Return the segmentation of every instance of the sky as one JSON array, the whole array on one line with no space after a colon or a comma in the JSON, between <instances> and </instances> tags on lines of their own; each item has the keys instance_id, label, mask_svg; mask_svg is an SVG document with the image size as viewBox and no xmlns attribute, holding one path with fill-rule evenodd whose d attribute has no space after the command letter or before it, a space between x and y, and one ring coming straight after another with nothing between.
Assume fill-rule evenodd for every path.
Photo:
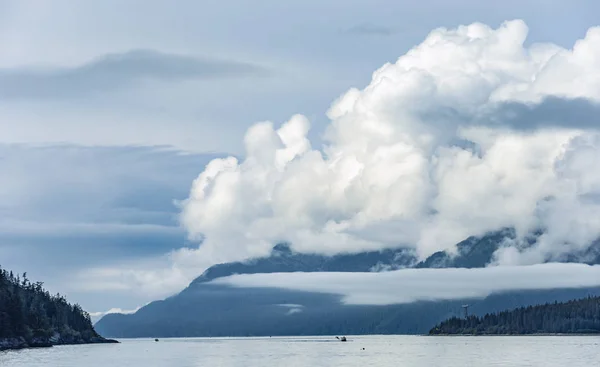
<instances>
[{"instance_id":1,"label":"sky","mask_svg":"<svg viewBox=\"0 0 600 367\"><path fill-rule=\"evenodd\" d=\"M176 7L169 1L0 0L0 213L0 265L45 282L46 286L95 313L114 309L131 310L150 301L176 293L210 264L266 254L275 241L290 240L296 250L329 253L405 245L415 247L421 256L449 247L466 236L516 224L522 234L537 226L553 228L533 252L518 251L518 243L497 254L499 265L529 265L570 250L584 248L600 227L595 221L600 183L598 162L600 139L595 133L600 97L600 54L595 44L599 31L587 31L600 23L600 6L594 1L545 0L484 2L478 0L384 1L179 1ZM569 212L570 222L560 216Z\"/></svg>"}]
</instances>

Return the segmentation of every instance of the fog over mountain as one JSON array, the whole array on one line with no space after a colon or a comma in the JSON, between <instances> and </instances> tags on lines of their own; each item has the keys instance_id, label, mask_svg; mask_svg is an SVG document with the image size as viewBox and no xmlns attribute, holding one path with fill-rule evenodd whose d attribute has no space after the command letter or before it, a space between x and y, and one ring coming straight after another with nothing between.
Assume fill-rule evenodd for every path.
<instances>
[{"instance_id":1,"label":"fog over mountain","mask_svg":"<svg viewBox=\"0 0 600 367\"><path fill-rule=\"evenodd\" d=\"M468 298L483 299L492 294L514 291L525 291L555 289L573 289L589 287L600 287L600 265L591 266L580 264L539 264L530 266L507 266L478 269L408 269L377 273L337 272L331 273L318 272L298 273L284 273L233 275L229 277L217 279L211 284L227 285L239 288L271 288L340 295L342 304L359 305L382 305L405 304L421 301L438 301L468 299Z\"/></svg>"}]
</instances>

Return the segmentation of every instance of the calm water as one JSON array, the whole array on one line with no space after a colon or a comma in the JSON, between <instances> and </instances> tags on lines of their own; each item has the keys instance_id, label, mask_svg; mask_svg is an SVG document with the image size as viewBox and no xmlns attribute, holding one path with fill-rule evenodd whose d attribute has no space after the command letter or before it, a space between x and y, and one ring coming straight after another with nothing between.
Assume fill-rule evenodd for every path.
<instances>
[{"instance_id":1,"label":"calm water","mask_svg":"<svg viewBox=\"0 0 600 367\"><path fill-rule=\"evenodd\" d=\"M541 366L545 367L560 366L600 366L600 337L434 337L412 336L360 336L348 338L350 342L342 343L326 337L260 338L219 338L163 339L158 342L149 339L123 340L122 344L111 345L64 346L45 349L0 352L0 367L41 367L154 367L229 366L252 367L275 366L296 367L331 366L342 367L365 366L450 366L454 367L473 366Z\"/></svg>"}]
</instances>

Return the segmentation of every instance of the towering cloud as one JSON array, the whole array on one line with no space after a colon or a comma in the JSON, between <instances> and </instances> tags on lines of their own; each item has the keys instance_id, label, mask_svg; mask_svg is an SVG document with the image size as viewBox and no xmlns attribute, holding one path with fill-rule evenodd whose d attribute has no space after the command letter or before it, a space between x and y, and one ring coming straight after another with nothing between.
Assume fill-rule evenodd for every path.
<instances>
[{"instance_id":1,"label":"towering cloud","mask_svg":"<svg viewBox=\"0 0 600 367\"><path fill-rule=\"evenodd\" d=\"M593 28L569 50L548 43L524 46L528 27L519 20L504 23L497 30L477 23L455 29L435 29L426 39L392 64L387 64L374 72L371 83L363 89L351 89L334 102L327 114L331 121L326 133L326 144L321 148L312 147L307 137L310 123L305 116L298 115L276 128L272 122L260 122L248 130L245 139L246 155L242 161L232 158L213 160L194 182L188 199L182 203L181 221L193 239L203 240L198 250L187 250L173 254L174 261L188 265L241 259L267 254L275 242L287 241L299 252L333 253L400 246L414 246L422 257L449 247L468 236L482 234L505 227L515 227L519 238L497 253L499 264L534 264L585 248L600 235L600 135L595 131L600 125L600 107L600 28ZM532 231L542 229L544 233L534 248L522 249L520 240Z\"/></svg>"}]
</instances>

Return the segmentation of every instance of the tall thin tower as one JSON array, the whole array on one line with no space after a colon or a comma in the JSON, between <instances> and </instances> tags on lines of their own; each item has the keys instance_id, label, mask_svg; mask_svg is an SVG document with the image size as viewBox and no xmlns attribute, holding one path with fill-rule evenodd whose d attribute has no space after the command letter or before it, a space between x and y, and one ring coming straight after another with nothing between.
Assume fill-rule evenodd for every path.
<instances>
[{"instance_id":1,"label":"tall thin tower","mask_svg":"<svg viewBox=\"0 0 600 367\"><path fill-rule=\"evenodd\" d=\"M462 307L464 310L464 316L466 320L468 317L468 311L469 305L467 304L465 305L462 306Z\"/></svg>"}]
</instances>

